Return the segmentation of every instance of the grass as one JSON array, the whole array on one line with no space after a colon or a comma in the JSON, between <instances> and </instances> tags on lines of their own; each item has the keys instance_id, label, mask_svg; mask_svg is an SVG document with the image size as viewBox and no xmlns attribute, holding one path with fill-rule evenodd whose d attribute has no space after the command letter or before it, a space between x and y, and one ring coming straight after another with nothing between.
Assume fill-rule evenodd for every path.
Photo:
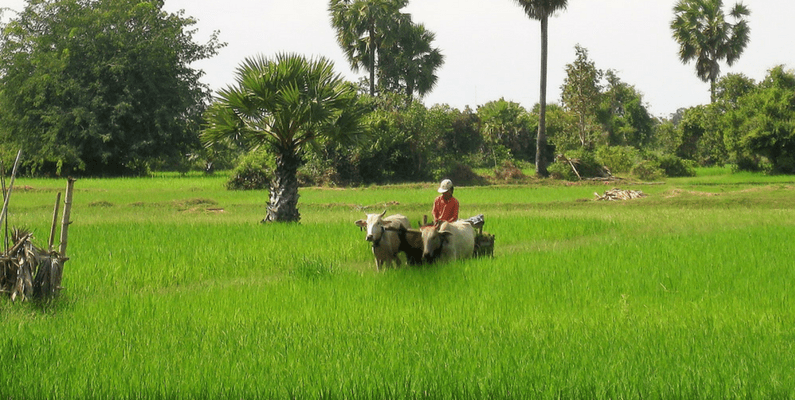
<instances>
[{"instance_id":1,"label":"grass","mask_svg":"<svg viewBox=\"0 0 795 400\"><path fill-rule=\"evenodd\" d=\"M301 189L302 224L261 225L265 192L225 192L222 177L164 175L146 179L77 180L63 295L46 304L0 302L0 398L441 398L446 399L523 398L795 398L795 333L791 292L795 203L792 185L782 177L745 176L701 170L696 178L671 179L663 185L640 186L650 197L628 202L594 202L592 194L612 187L600 185L539 185L459 188L463 216L485 213L487 231L496 235L495 257L419 268L400 268L377 273L363 235L352 223L366 212L400 212L416 222L430 207L436 185L404 185L350 189ZM55 191L66 185L60 181L19 179L31 189L13 193L11 222L28 224L41 238L49 229Z\"/></svg>"}]
</instances>

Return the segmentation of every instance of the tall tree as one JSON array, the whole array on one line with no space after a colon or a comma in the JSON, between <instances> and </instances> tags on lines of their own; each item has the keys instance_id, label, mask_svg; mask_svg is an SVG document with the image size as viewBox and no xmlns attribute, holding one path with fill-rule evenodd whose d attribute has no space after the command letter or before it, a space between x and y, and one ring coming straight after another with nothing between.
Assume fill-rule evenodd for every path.
<instances>
[{"instance_id":1,"label":"tall tree","mask_svg":"<svg viewBox=\"0 0 795 400\"><path fill-rule=\"evenodd\" d=\"M439 49L431 46L435 37L434 33L426 29L424 25L413 23L410 19L406 18L399 23L397 36L389 49L382 54L379 72L381 85L388 89L405 91L408 101L412 99L415 92L421 97L430 92L436 84L438 78L436 72L443 63L444 58Z\"/></svg>"},{"instance_id":2,"label":"tall tree","mask_svg":"<svg viewBox=\"0 0 795 400\"><path fill-rule=\"evenodd\" d=\"M495 101L488 102L477 108L477 114L480 120L480 127L487 149L491 151L495 169L499 161L496 152L503 149L509 150L511 156L527 161L533 154L532 148L526 138L530 136L530 129L531 121L528 113L520 104L502 99Z\"/></svg>"},{"instance_id":3,"label":"tall tree","mask_svg":"<svg viewBox=\"0 0 795 400\"><path fill-rule=\"evenodd\" d=\"M548 20L556 11L565 9L567 6L567 0L514 0L517 4L521 6L530 18L540 21L541 29L541 59L540 100L539 119L535 162L537 175L543 177L548 176L546 154L546 102L548 51Z\"/></svg>"},{"instance_id":4,"label":"tall tree","mask_svg":"<svg viewBox=\"0 0 795 400\"><path fill-rule=\"evenodd\" d=\"M222 46L215 32L206 44L195 44L191 27L197 22L181 13L169 14L163 11L163 0L37 0L27 2L25 9L1 29L0 45L0 123L6 135L0 140L24 148L29 170L60 174L83 172L92 175L141 173L152 160L179 157L187 152L188 145L198 145L199 118L210 97L210 89L199 81L202 71L191 68L193 62L214 56Z\"/></svg>"},{"instance_id":5,"label":"tall tree","mask_svg":"<svg viewBox=\"0 0 795 400\"><path fill-rule=\"evenodd\" d=\"M379 62L379 53L383 48L391 46L394 36L389 33L395 31L398 23L409 16L399 11L408 4L408 0L330 0L329 7L332 25L337 30L337 41L355 72L362 68L369 72L370 95L375 95L376 78Z\"/></svg>"},{"instance_id":6,"label":"tall tree","mask_svg":"<svg viewBox=\"0 0 795 400\"><path fill-rule=\"evenodd\" d=\"M206 113L207 125L202 134L202 141L208 145L227 140L239 141L255 146L266 146L276 154L275 176L270 186L270 195L265 222L297 222L301 219L297 208L298 196L297 170L302 163L304 152L319 139L346 141L356 138L361 132L360 120L365 111L358 99L355 86L343 80L333 69L333 63L324 58L308 59L302 56L290 54L278 54L274 59L259 57L246 59L237 70L236 85L219 91L218 97Z\"/></svg>"},{"instance_id":7,"label":"tall tree","mask_svg":"<svg viewBox=\"0 0 795 400\"><path fill-rule=\"evenodd\" d=\"M603 100L598 113L600 121L607 132L607 145L633 146L640 149L650 144L653 138L654 119L649 113L643 102L643 96L634 86L621 81L614 70L607 70L604 75L607 82L603 96Z\"/></svg>"},{"instance_id":8,"label":"tall tree","mask_svg":"<svg viewBox=\"0 0 795 400\"><path fill-rule=\"evenodd\" d=\"M565 66L567 75L561 87L561 100L564 107L578 116L578 129L579 139L582 147L589 148L593 143L596 124L596 113L602 97L600 82L604 73L595 67L595 63L589 59L587 50L579 45L575 45L576 57L574 62Z\"/></svg>"},{"instance_id":9,"label":"tall tree","mask_svg":"<svg viewBox=\"0 0 795 400\"><path fill-rule=\"evenodd\" d=\"M758 84L757 88L742 96L739 101L739 120L743 121L739 129L739 133L737 150L745 154L751 155L757 158L764 157L769 165L769 169L773 172L795 174L795 70L785 70L783 64L770 69L765 79Z\"/></svg>"},{"instance_id":10,"label":"tall tree","mask_svg":"<svg viewBox=\"0 0 795 400\"><path fill-rule=\"evenodd\" d=\"M725 60L729 66L733 65L739 58L749 41L750 28L746 19L750 14L750 10L741 3L736 3L728 14L734 19L734 23L728 22L724 13L722 0L679 0L674 8L674 18L670 25L673 32L673 37L679 44L679 59L686 64L695 59L697 76L703 81L710 83L710 90L711 102L715 102L715 83L720 74L719 60Z\"/></svg>"}]
</instances>

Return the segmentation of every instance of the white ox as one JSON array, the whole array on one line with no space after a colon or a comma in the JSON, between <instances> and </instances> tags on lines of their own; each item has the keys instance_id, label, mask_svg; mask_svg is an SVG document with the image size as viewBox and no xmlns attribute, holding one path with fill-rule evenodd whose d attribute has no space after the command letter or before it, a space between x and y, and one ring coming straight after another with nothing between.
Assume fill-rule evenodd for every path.
<instances>
[{"instance_id":1,"label":"white ox","mask_svg":"<svg viewBox=\"0 0 795 400\"><path fill-rule=\"evenodd\" d=\"M423 260L427 262L432 262L438 259L446 261L472 257L474 252L475 233L472 225L468 222L461 220L452 223L446 222L432 226L421 227L423 247Z\"/></svg>"},{"instance_id":2,"label":"white ox","mask_svg":"<svg viewBox=\"0 0 795 400\"><path fill-rule=\"evenodd\" d=\"M355 224L361 228L366 229L366 240L372 242L372 251L375 258L377 271L385 264L394 262L397 267L401 264L398 255L401 243L398 230L402 229L410 229L410 223L407 217L397 214L384 217L386 210L380 214L367 214L367 220L356 220Z\"/></svg>"}]
</instances>

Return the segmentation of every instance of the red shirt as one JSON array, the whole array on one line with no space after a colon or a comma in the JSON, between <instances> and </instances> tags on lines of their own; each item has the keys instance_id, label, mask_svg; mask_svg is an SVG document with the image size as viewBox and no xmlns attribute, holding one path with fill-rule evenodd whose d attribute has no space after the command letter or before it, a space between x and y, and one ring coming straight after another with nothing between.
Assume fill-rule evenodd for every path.
<instances>
[{"instance_id":1,"label":"red shirt","mask_svg":"<svg viewBox=\"0 0 795 400\"><path fill-rule=\"evenodd\" d=\"M459 208L459 204L458 200L451 196L449 200L445 200L442 194L435 199L432 213L434 218L434 222L442 220L443 221L454 222L458 220Z\"/></svg>"}]
</instances>

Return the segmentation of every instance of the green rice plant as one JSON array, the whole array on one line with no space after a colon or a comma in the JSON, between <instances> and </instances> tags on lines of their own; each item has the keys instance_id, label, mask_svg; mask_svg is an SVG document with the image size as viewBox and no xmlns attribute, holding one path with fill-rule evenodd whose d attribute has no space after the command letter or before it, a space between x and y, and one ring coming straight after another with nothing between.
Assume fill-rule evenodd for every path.
<instances>
[{"instance_id":1,"label":"green rice plant","mask_svg":"<svg viewBox=\"0 0 795 400\"><path fill-rule=\"evenodd\" d=\"M392 268L376 273L369 244L353 222L367 212L403 213L415 221L430 209L435 184L346 189L301 188L302 224L260 224L266 193L224 191L222 177L167 177L78 181L62 294L48 303L12 303L0 300L0 398L336 398L547 399L570 398L795 398L795 353L791 352L795 315L791 293L795 202L792 185L763 175L743 179L718 175L697 182L680 178L648 187L649 197L629 202L583 202L604 185L461 187L462 215L485 213L485 230L496 235L495 256L420 267ZM13 194L11 222L26 221L41 240L49 229L54 193L31 190ZM30 187L58 188L59 181L27 180Z\"/></svg>"}]
</instances>

